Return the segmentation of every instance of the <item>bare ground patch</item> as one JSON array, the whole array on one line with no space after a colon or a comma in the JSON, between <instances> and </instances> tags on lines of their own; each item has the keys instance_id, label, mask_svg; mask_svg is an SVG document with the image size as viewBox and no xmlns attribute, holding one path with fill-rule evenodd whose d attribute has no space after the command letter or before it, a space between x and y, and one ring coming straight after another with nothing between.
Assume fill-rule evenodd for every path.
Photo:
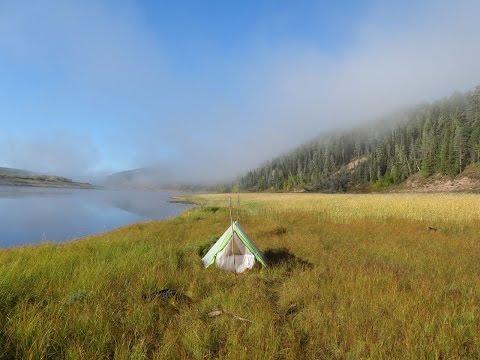
<instances>
[{"instance_id":1,"label":"bare ground patch","mask_svg":"<svg viewBox=\"0 0 480 360\"><path fill-rule=\"evenodd\" d=\"M404 184L405 188L413 191L422 192L448 192L465 191L480 190L480 180L467 177L463 177L451 179L443 177L437 176L427 179L420 179L415 176L406 180Z\"/></svg>"}]
</instances>

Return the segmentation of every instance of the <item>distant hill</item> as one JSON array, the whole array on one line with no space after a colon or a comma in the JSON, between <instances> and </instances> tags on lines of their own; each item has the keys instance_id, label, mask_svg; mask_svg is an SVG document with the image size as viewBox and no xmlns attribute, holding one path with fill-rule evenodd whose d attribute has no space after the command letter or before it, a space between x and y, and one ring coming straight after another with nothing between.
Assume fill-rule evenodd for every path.
<instances>
[{"instance_id":1,"label":"distant hill","mask_svg":"<svg viewBox=\"0 0 480 360\"><path fill-rule=\"evenodd\" d=\"M153 167L145 167L123 171L112 174L106 177L102 185L111 188L157 190L161 189L167 181L167 175L161 168L152 166Z\"/></svg>"},{"instance_id":2,"label":"distant hill","mask_svg":"<svg viewBox=\"0 0 480 360\"><path fill-rule=\"evenodd\" d=\"M390 115L370 124L347 131L321 136L266 163L242 176L236 185L240 190L257 191L313 191L330 192L365 191L396 187L411 189L422 187L439 190L450 190L463 189L466 183L468 189L480 188L479 174L480 152L480 86L464 94L456 94L430 104L424 104ZM461 180L462 177L469 177L469 181Z\"/></svg>"},{"instance_id":3,"label":"distant hill","mask_svg":"<svg viewBox=\"0 0 480 360\"><path fill-rule=\"evenodd\" d=\"M115 189L157 190L193 191L210 191L217 190L220 186L199 182L189 182L180 180L174 176L167 166L161 166L157 165L133 169L114 173L106 177L100 184L108 188Z\"/></svg>"},{"instance_id":4,"label":"distant hill","mask_svg":"<svg viewBox=\"0 0 480 360\"><path fill-rule=\"evenodd\" d=\"M73 188L81 188L90 189L95 187L89 183L75 182L70 179L63 177L51 175L38 174L27 170L11 168L0 167L0 185L7 186L21 186L44 187Z\"/></svg>"},{"instance_id":5,"label":"distant hill","mask_svg":"<svg viewBox=\"0 0 480 360\"><path fill-rule=\"evenodd\" d=\"M15 176L32 176L39 175L35 173L30 171L19 169L12 168L0 167L0 175Z\"/></svg>"}]
</instances>

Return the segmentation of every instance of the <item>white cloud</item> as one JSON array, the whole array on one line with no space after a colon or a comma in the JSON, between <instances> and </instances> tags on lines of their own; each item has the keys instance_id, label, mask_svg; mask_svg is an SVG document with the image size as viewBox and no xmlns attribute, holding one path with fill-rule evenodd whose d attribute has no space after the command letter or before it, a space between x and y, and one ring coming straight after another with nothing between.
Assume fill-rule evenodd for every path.
<instances>
[{"instance_id":1,"label":"white cloud","mask_svg":"<svg viewBox=\"0 0 480 360\"><path fill-rule=\"evenodd\" d=\"M245 68L246 74L251 73L248 85L253 91L254 100L258 105L258 121L250 139L247 152L239 152L239 156L247 156L253 160L275 154L329 129L354 126L379 117L398 108L449 95L455 91L466 91L480 83L480 27L476 18L480 11L480 3L472 1L427 2L420 8L411 11L419 11L406 27L396 24L390 28L383 23L383 18L394 16L387 7L377 10L356 30L357 38L352 47L334 57L313 46L288 46L284 49L277 48L262 52L272 54L255 65L253 69Z\"/></svg>"},{"instance_id":2,"label":"white cloud","mask_svg":"<svg viewBox=\"0 0 480 360\"><path fill-rule=\"evenodd\" d=\"M63 150L55 151L57 138L38 139L9 136L11 147L18 149L18 154L10 152L9 164L26 167L40 164L35 153L44 148L45 168L64 173L76 169L85 172L99 164L120 163L128 156L132 167L170 160L185 179L217 179L235 176L269 158L329 129L357 125L400 107L448 95L454 91L465 91L480 83L480 28L477 17L480 12L480 2L471 0L411 2L409 10L404 6L391 7L380 1L354 30L353 40L337 54L332 54L311 43L258 44L255 40L242 42L243 49L235 46L220 68L199 67L208 73L193 73L191 79L169 73L169 54L161 45L161 34L153 34L144 24L141 13L133 6L114 7L102 2L47 1L0 4L0 49L18 62L41 67L45 60L64 76L59 91L71 92L71 104L79 102L77 90L89 98L90 113L100 112L109 115L99 126L110 125L117 141L103 137L102 152L108 159L100 159L96 150L82 151L82 140L60 145ZM72 157L74 166L68 166L68 157ZM90 150L98 147L87 141Z\"/></svg>"}]
</instances>

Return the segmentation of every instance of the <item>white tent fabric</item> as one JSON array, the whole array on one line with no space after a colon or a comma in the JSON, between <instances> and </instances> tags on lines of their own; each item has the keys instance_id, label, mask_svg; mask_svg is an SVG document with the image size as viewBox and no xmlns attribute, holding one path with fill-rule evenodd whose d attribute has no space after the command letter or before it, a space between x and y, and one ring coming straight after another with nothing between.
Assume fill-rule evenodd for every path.
<instances>
[{"instance_id":1,"label":"white tent fabric","mask_svg":"<svg viewBox=\"0 0 480 360\"><path fill-rule=\"evenodd\" d=\"M224 249L217 254L215 262L218 267L223 269L227 271L233 271L231 272L241 273L251 269L255 264L255 257L252 253L243 243L239 238L235 232L233 237Z\"/></svg>"}]
</instances>

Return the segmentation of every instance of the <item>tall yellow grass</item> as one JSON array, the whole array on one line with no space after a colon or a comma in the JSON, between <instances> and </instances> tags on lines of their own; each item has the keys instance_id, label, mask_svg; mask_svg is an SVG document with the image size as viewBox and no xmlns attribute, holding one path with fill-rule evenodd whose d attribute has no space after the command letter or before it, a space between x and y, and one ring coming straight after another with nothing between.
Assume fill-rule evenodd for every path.
<instances>
[{"instance_id":1,"label":"tall yellow grass","mask_svg":"<svg viewBox=\"0 0 480 360\"><path fill-rule=\"evenodd\" d=\"M353 220L368 219L383 221L390 218L432 222L432 223L445 222L463 224L480 221L480 198L478 194L453 193L429 193L425 194L411 193L376 194L301 194L284 193L280 194L266 193L247 193L243 194L204 194L197 197L212 205L227 206L230 197L235 211L238 199L241 205L253 203L263 205L265 209L273 212L293 210L323 215L335 221L346 223Z\"/></svg>"}]
</instances>

